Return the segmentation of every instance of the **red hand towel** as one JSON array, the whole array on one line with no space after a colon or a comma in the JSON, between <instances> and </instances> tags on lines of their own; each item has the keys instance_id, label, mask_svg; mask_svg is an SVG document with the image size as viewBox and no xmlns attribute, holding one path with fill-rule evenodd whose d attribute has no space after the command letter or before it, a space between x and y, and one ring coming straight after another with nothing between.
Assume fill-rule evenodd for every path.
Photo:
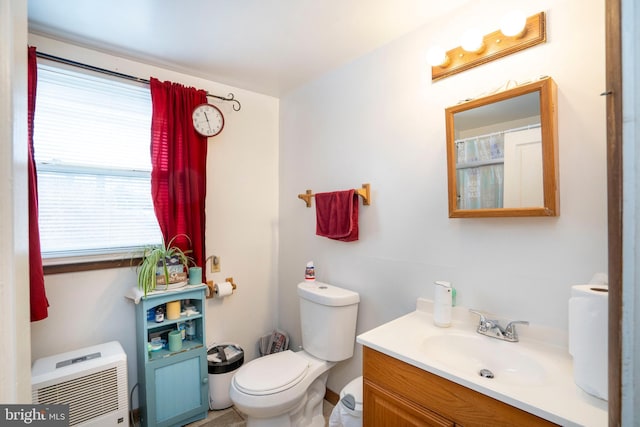
<instances>
[{"instance_id":1,"label":"red hand towel","mask_svg":"<svg viewBox=\"0 0 640 427\"><path fill-rule=\"evenodd\" d=\"M349 190L324 193L318 193L315 195L316 203L316 218L317 222L316 231L316 235L327 237L331 239L349 242L358 240L358 204L357 195L353 189Z\"/></svg>"}]
</instances>

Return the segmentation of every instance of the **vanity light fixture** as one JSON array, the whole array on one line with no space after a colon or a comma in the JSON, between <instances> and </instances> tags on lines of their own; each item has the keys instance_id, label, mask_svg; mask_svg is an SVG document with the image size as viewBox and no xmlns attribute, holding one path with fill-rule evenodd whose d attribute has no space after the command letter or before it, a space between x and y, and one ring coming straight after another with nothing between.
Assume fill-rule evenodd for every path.
<instances>
[{"instance_id":1,"label":"vanity light fixture","mask_svg":"<svg viewBox=\"0 0 640 427\"><path fill-rule=\"evenodd\" d=\"M427 62L432 66L436 66L436 65L444 67L447 66L451 59L447 56L447 52L440 46L432 46L427 53Z\"/></svg>"},{"instance_id":2,"label":"vanity light fixture","mask_svg":"<svg viewBox=\"0 0 640 427\"><path fill-rule=\"evenodd\" d=\"M432 70L432 82L525 49L532 46L546 42L546 31L545 12L540 12L527 18L520 12L513 12L506 15L502 22L501 29L488 34L483 37L478 33L473 36L473 30L466 31L460 46L443 53L443 49L433 48L428 51L427 58Z\"/></svg>"},{"instance_id":3,"label":"vanity light fixture","mask_svg":"<svg viewBox=\"0 0 640 427\"><path fill-rule=\"evenodd\" d=\"M500 29L501 33L505 36L518 38L523 36L526 30L527 18L523 12L519 10L516 10L509 12L503 16Z\"/></svg>"},{"instance_id":4,"label":"vanity light fixture","mask_svg":"<svg viewBox=\"0 0 640 427\"><path fill-rule=\"evenodd\" d=\"M481 53L486 47L484 43L483 36L478 28L473 27L468 29L463 32L460 42L462 49L467 52L477 53Z\"/></svg>"}]
</instances>

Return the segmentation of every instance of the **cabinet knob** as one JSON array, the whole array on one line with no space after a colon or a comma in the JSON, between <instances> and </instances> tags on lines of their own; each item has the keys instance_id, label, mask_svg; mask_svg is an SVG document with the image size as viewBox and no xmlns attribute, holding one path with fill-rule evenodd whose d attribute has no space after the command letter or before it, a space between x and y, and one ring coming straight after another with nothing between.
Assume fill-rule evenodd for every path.
<instances>
[{"instance_id":1,"label":"cabinet knob","mask_svg":"<svg viewBox=\"0 0 640 427\"><path fill-rule=\"evenodd\" d=\"M207 384L208 382L208 377L204 377L202 380L202 384Z\"/></svg>"}]
</instances>

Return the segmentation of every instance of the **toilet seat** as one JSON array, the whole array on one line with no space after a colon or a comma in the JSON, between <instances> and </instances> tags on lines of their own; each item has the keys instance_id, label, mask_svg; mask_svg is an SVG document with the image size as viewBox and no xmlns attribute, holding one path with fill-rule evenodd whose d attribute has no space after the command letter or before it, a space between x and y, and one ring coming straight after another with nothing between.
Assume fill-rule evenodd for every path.
<instances>
[{"instance_id":1,"label":"toilet seat","mask_svg":"<svg viewBox=\"0 0 640 427\"><path fill-rule=\"evenodd\" d=\"M233 378L233 381L238 390L250 395L260 396L278 393L288 389L296 385L306 376L309 365L308 360L295 354L294 352L288 350L283 352L272 354L252 361L240 368Z\"/></svg>"}]
</instances>

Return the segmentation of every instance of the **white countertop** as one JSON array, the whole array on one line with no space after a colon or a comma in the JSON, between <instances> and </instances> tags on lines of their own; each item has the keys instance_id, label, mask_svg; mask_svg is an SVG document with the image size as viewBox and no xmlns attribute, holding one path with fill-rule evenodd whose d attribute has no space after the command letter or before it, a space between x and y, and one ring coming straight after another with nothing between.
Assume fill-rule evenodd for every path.
<instances>
[{"instance_id":1,"label":"white countertop","mask_svg":"<svg viewBox=\"0 0 640 427\"><path fill-rule=\"evenodd\" d=\"M500 342L535 359L538 364L544 368L544 380L536 384L520 384L485 378L466 369L458 369L429 356L424 350L425 342L428 338L441 335L466 334L471 333L488 340L495 339L474 333L479 318L461 307L454 307L452 325L448 328L438 328L433 323L431 301L418 298L417 310L362 334L357 337L357 342L414 366L558 424L565 426L590 426L599 427L608 425L607 402L585 393L574 383L572 359L566 348L558 343L558 334L553 334L535 327L519 326L520 341L515 343ZM544 342L539 339L545 337Z\"/></svg>"}]
</instances>

